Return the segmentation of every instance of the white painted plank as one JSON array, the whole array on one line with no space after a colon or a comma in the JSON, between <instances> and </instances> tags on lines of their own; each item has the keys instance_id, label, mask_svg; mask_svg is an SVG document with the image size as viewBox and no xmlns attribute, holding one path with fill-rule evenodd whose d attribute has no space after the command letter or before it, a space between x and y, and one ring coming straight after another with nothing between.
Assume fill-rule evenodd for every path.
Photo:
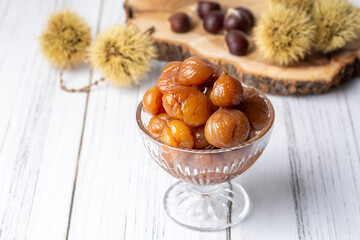
<instances>
[{"instance_id":1,"label":"white painted plank","mask_svg":"<svg viewBox=\"0 0 360 240\"><path fill-rule=\"evenodd\" d=\"M161 67L157 67L149 77L148 81L139 88L127 89L118 89L110 86L105 89L91 93L85 127L85 132L80 161L73 213L70 228L70 239L120 239L177 239L182 239L187 237L193 239L201 239L205 236L210 239L225 239L225 232L209 233L201 233L185 229L173 223L166 215L162 207L162 197L166 190L174 180L156 165L151 159L142 145L135 120L135 113L136 107L146 89L155 82L155 78L160 72Z\"/></svg>"},{"instance_id":2,"label":"white painted plank","mask_svg":"<svg viewBox=\"0 0 360 240\"><path fill-rule=\"evenodd\" d=\"M140 87L130 88L119 88L109 85L97 91L92 91L90 95L80 162L69 235L69 239L204 239L226 239L225 231L213 233L202 233L185 229L175 224L167 217L162 205L162 199L166 190L175 179L168 175L153 162L143 146L139 135L135 118L136 107L147 88L154 84L165 63L158 63L154 61L154 69ZM121 1L115 1L105 0L101 23L101 30L114 23L123 22L125 18Z\"/></svg>"},{"instance_id":3,"label":"white painted plank","mask_svg":"<svg viewBox=\"0 0 360 240\"><path fill-rule=\"evenodd\" d=\"M286 137L287 136L284 119L285 112L282 101L283 97L269 96L275 109L275 124L271 139L263 154L253 166L248 171L241 175L236 179L245 189L249 194L252 206L252 211L247 219L242 223L231 228L232 239L275 239L279 240L286 239L297 239L297 231L295 207L291 187L291 175L289 171L290 165L288 159L288 153Z\"/></svg>"},{"instance_id":4,"label":"white painted plank","mask_svg":"<svg viewBox=\"0 0 360 240\"><path fill-rule=\"evenodd\" d=\"M83 123L83 119L86 102L86 94L69 94L61 91L57 83L59 70L49 65L40 53L38 38L50 13L66 5L77 9L88 21L92 26L96 26L99 1L90 3L83 1L77 3L45 1L1 1L0 22L0 73L1 77L0 86L0 214L0 239L65 239L69 213L78 152ZM67 75L73 82L80 85L88 82L90 71L85 68Z\"/></svg>"},{"instance_id":5,"label":"white painted plank","mask_svg":"<svg viewBox=\"0 0 360 240\"><path fill-rule=\"evenodd\" d=\"M304 229L300 234L304 238L311 236L327 239L359 239L360 234L357 228L360 221L360 194L359 189L360 179L359 175L360 169L358 146L354 140L354 136L350 127L351 121L347 104L344 98L346 88L340 88L322 96L314 96L301 99L289 100L287 108L291 117L286 121L294 123L293 128L287 123L289 136L293 135L294 143L289 147L294 149L294 156L289 159L292 163L296 181L299 185L295 200L298 204L298 211L303 220L301 224Z\"/></svg>"},{"instance_id":6,"label":"white painted plank","mask_svg":"<svg viewBox=\"0 0 360 240\"><path fill-rule=\"evenodd\" d=\"M232 228L232 234L241 239L360 239L358 228L360 221L359 152L360 147L359 143L360 129L358 123L360 119L360 82L358 78L342 84L328 93L318 96L288 97L280 97L270 96L276 110L276 126L273 137L258 164L241 177L244 187L250 191L255 207L253 214L245 223ZM360 1L353 1L355 5L360 6Z\"/></svg>"},{"instance_id":7,"label":"white painted plank","mask_svg":"<svg viewBox=\"0 0 360 240\"><path fill-rule=\"evenodd\" d=\"M245 239L262 239L268 236L279 239L359 239L360 235L358 228L360 221L360 199L359 186L360 182L359 147L356 132L352 127L352 122L358 122L360 118L358 112L360 105L358 94L360 90L357 78L326 94L318 96L280 98L281 97L271 97L276 107L276 126L287 134L281 134L275 129L273 138L258 167L255 165L248 175L244 174L244 186L255 190L258 194L254 200L257 204L256 209L260 206L261 213L254 212L252 224L232 228L232 233L241 236ZM271 196L262 196L264 191L269 193L269 187L273 191ZM256 186L252 180L256 182L262 181L265 186ZM255 226L261 226L261 230L256 231ZM294 231L294 220L297 226L297 231ZM347 102L351 102L351 106L347 106ZM292 221L291 216L297 216ZM288 197L293 192L294 196ZM285 151L289 155L284 155Z\"/></svg>"},{"instance_id":8,"label":"white painted plank","mask_svg":"<svg viewBox=\"0 0 360 240\"><path fill-rule=\"evenodd\" d=\"M339 123L323 124L324 119L331 114L339 94L333 93L312 97L272 97L277 113L274 135L266 151L257 164L238 179L250 193L254 206L253 212L245 222L231 229L231 239L299 239L315 238L331 239L336 237L357 238L354 226L360 222L357 213L346 219L343 212L350 214L350 210L340 205L345 201L340 197L327 195L323 188L329 188L333 193L341 189L356 207L354 187L342 189L341 183L353 185L351 177L339 179L338 186L327 186L333 175L340 175L336 166L336 157L351 156L346 160L355 161L354 142L341 145L346 149L332 155L326 152L332 144L336 143L336 138L330 138L330 129L338 135L348 127L339 128ZM100 91L91 93L88 116L86 123L85 140L81 157L79 175L70 232L70 239L95 238L115 239L120 237L128 239L170 239L182 238L201 239L206 238L215 239L224 238L225 231L214 233L200 233L182 228L166 217L162 209L162 196L170 183L176 181L168 176L152 162L142 146L134 147L140 143L134 120L135 108L134 102L138 102L147 87L153 84L160 70L157 69L150 78L151 82L144 83L138 93L133 89L129 90L108 88L106 94ZM322 179L320 175L324 170L322 165L325 165L328 157L333 167L324 171L329 175ZM313 135L313 129L318 126L319 134ZM309 106L313 107L319 114L309 111ZM352 134L348 133L342 137L344 141ZM340 208L333 213L331 211L335 206ZM344 98L339 106L346 106ZM325 144L317 144L318 141L325 141ZM106 15L118 18L116 14ZM342 171L348 174L348 167ZM350 118L344 118L345 124ZM352 229L347 234L346 229ZM323 130L328 133L322 135Z\"/></svg>"},{"instance_id":9,"label":"white painted plank","mask_svg":"<svg viewBox=\"0 0 360 240\"><path fill-rule=\"evenodd\" d=\"M68 6L79 11L95 30L100 8L100 1L52 2L9 1L0 1L0 37L0 54L0 239L65 239L86 102L86 94L70 94L60 91L56 82L58 71L50 66L39 54L37 38L47 15L59 7ZM253 212L245 222L231 229L231 239L359 239L360 209L360 165L359 161L360 111L360 78L341 85L326 95L303 97L271 97L276 109L276 124L272 139L260 160L247 172L237 179L249 193L254 205ZM154 70L140 88L122 89L107 85L90 93L85 129L69 235L71 239L226 239L226 232L204 233L185 229L171 221L166 215L162 207L162 197L166 190L175 180L158 167L150 158L141 144L135 121L136 106L145 90L154 83L165 63L154 62ZM122 1L105 0L100 29L123 20ZM81 84L89 79L89 71L85 68L66 74L73 84ZM101 75L95 74L94 80Z\"/></svg>"}]
</instances>

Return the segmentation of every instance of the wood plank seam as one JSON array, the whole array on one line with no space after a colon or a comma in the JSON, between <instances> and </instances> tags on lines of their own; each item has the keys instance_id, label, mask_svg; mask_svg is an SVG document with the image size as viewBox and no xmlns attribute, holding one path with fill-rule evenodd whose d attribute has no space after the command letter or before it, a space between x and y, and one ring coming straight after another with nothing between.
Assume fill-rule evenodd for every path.
<instances>
[{"instance_id":1,"label":"wood plank seam","mask_svg":"<svg viewBox=\"0 0 360 240\"><path fill-rule=\"evenodd\" d=\"M74 202L76 192L76 188L78 176L79 166L81 155L82 145L84 138L84 136L86 121L88 106L89 101L90 97L90 89L89 89L86 94L87 94L83 123L80 141L78 154L77 159L75 177L73 185L73 189L71 199L69 214L67 230L65 239L68 240L69 238L70 229ZM100 27L104 3L104 0L100 0L99 14L98 21L97 23L95 37L99 32ZM92 81L93 75L93 70L91 70L89 80L89 85Z\"/></svg>"},{"instance_id":2,"label":"wood plank seam","mask_svg":"<svg viewBox=\"0 0 360 240\"><path fill-rule=\"evenodd\" d=\"M231 220L232 212L232 202L230 201L228 201L228 206L229 210L228 217L228 223L230 223L232 219ZM226 240L231 240L231 226L230 226L226 228ZM229 182L230 188L230 190L233 190L231 182ZM233 197L233 195L230 191L229 196L232 197Z\"/></svg>"},{"instance_id":3,"label":"wood plank seam","mask_svg":"<svg viewBox=\"0 0 360 240\"><path fill-rule=\"evenodd\" d=\"M300 185L300 180L297 171L296 163L298 155L296 151L296 142L294 128L291 115L291 110L288 101L284 101L285 115L285 121L287 137L289 144L289 159L290 165L291 183L291 188L293 196L294 204L295 211L296 215L297 235L299 240L306 239L305 234L305 228L303 220L303 213L300 204L301 199L300 198L301 194Z\"/></svg>"},{"instance_id":4,"label":"wood plank seam","mask_svg":"<svg viewBox=\"0 0 360 240\"><path fill-rule=\"evenodd\" d=\"M355 146L360 146L358 142L354 124L353 117L349 108L349 103L348 99L347 94L344 94L345 101L346 105L346 110L349 118L352 135L355 143ZM353 165L352 161L349 161L349 162L351 166L352 174L353 178L353 182L355 186L355 189L358 190L359 189L356 183L355 174L353 171L354 168ZM359 159L360 161L360 156L359 147L356 147L355 149L356 151L357 159ZM360 194L356 190L356 196L359 203L360 201L360 197L359 199ZM360 213L360 204L358 210Z\"/></svg>"},{"instance_id":5,"label":"wood plank seam","mask_svg":"<svg viewBox=\"0 0 360 240\"><path fill-rule=\"evenodd\" d=\"M82 146L84 133L86 118L90 93L89 91L86 93L87 95L85 107L85 110L83 119L83 123L80 140L79 148L77 158L75 174L75 178L74 179L72 192L70 206L68 221L68 224L66 234L66 240L68 239L69 235L71 220L75 194L77 182L78 173L79 169L79 164L81 153ZM93 73L93 71L90 72L89 82L91 82Z\"/></svg>"}]
</instances>

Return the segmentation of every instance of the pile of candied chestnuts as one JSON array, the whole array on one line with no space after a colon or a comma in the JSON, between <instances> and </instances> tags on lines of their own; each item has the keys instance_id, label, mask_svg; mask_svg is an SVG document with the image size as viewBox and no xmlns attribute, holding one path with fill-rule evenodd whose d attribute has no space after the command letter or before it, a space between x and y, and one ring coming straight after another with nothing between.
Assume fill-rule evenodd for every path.
<instances>
[{"instance_id":1,"label":"pile of candied chestnuts","mask_svg":"<svg viewBox=\"0 0 360 240\"><path fill-rule=\"evenodd\" d=\"M225 71L221 72L218 66L206 59L197 56L193 56L181 62L177 61L169 63L162 71L156 85L149 88L145 93L142 101L143 109L152 116L147 126L148 132L156 138L169 145L190 149L200 149L229 148L240 144L250 139L268 123L268 110L266 102L261 98L257 91L251 88L244 88L240 81L227 74Z\"/></svg>"},{"instance_id":2,"label":"pile of candied chestnuts","mask_svg":"<svg viewBox=\"0 0 360 240\"><path fill-rule=\"evenodd\" d=\"M229 8L226 13L223 12L219 3L210 1L199 1L197 5L197 14L203 21L203 26L206 31L212 34L221 34L225 29L226 33L225 40L229 49L230 53L239 56L246 55L248 50L249 42L248 38L246 34L251 30L255 23L255 18L252 12L248 9L243 7ZM179 33L189 32L191 28L191 18L186 13L180 12L174 14L168 19L170 23L172 31Z\"/></svg>"}]
</instances>

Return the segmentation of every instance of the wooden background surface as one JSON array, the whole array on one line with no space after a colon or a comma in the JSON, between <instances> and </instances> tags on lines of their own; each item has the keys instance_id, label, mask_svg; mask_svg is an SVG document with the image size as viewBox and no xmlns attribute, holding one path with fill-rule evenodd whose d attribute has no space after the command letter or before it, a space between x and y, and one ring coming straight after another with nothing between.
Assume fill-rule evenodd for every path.
<instances>
[{"instance_id":1,"label":"wooden background surface","mask_svg":"<svg viewBox=\"0 0 360 240\"><path fill-rule=\"evenodd\" d=\"M67 7L80 13L92 27L94 35L114 23L123 22L125 18L121 0L59 0L55 1L37 0L0 0L0 240L21 239L46 240L81 239L182 239L225 239L360 239L360 78L342 84L323 96L287 97L270 96L276 111L276 120L272 138L263 155L253 167L237 179L249 193L254 207L251 214L243 223L223 231L208 233L192 231L177 225L167 217L162 207L162 197L169 185L177 181L155 165L141 144L135 120L136 107L146 89L155 83L157 77L166 63L154 61L152 73L144 80L141 86L128 89L105 85L89 93L71 94L61 91L58 85L59 70L49 65L40 54L38 36L44 28L47 16L60 8ZM100 77L85 67L64 73L68 85L76 87Z\"/></svg>"}]
</instances>

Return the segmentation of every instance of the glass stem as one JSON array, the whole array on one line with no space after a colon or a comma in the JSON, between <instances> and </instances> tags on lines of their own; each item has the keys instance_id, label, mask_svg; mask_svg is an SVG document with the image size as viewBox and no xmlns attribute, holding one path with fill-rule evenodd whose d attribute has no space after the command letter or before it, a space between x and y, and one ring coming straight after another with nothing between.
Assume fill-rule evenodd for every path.
<instances>
[{"instance_id":1,"label":"glass stem","mask_svg":"<svg viewBox=\"0 0 360 240\"><path fill-rule=\"evenodd\" d=\"M202 194L209 194L217 190L218 189L218 185L205 186L189 184L189 190L195 192Z\"/></svg>"}]
</instances>

